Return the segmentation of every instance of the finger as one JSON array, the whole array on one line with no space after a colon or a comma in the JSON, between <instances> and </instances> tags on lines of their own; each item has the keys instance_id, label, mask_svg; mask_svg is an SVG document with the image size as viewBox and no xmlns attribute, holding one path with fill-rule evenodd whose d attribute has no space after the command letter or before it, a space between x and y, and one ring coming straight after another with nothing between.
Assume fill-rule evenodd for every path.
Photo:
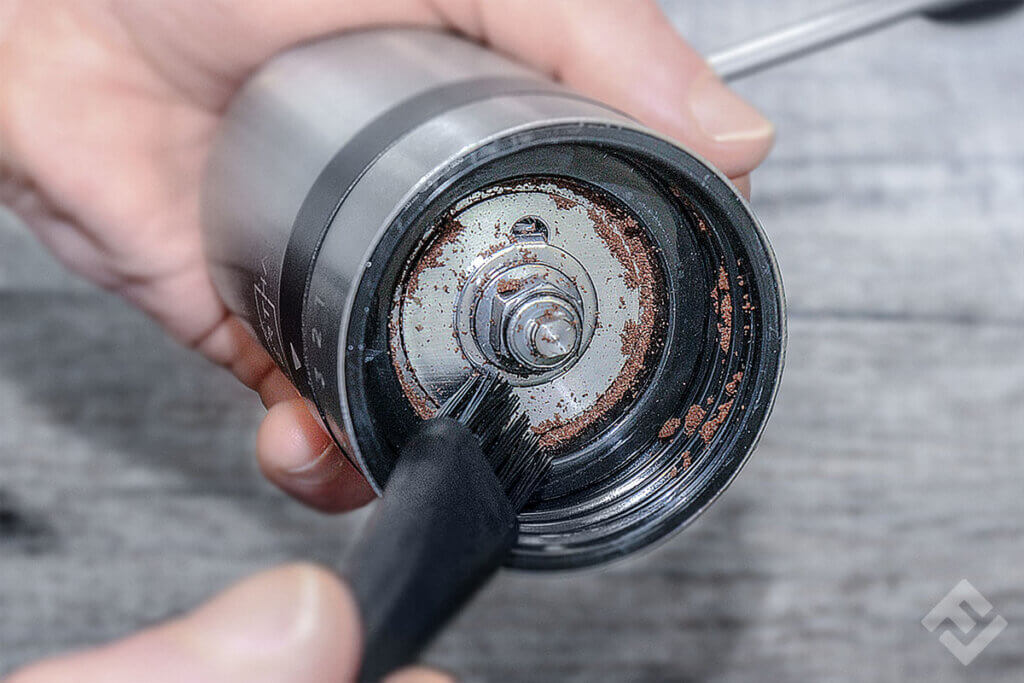
<instances>
[{"instance_id":1,"label":"finger","mask_svg":"<svg viewBox=\"0 0 1024 683\"><path fill-rule=\"evenodd\" d=\"M438 671L421 667L411 667L399 671L390 675L384 679L384 683L454 683L456 679L448 674Z\"/></svg>"},{"instance_id":2,"label":"finger","mask_svg":"<svg viewBox=\"0 0 1024 683\"><path fill-rule=\"evenodd\" d=\"M191 346L212 361L228 369L244 384L259 393L264 404L268 408L281 401L297 398L298 393L284 374L237 316L225 313L221 314L219 321L207 332L194 341Z\"/></svg>"},{"instance_id":3,"label":"finger","mask_svg":"<svg viewBox=\"0 0 1024 683\"><path fill-rule=\"evenodd\" d=\"M258 460L264 475L288 494L315 508L325 512L342 512L364 505L374 498L373 491L362 474L349 461L327 433L313 406L304 399L297 398L277 403L269 411L260 428L257 440Z\"/></svg>"},{"instance_id":4,"label":"finger","mask_svg":"<svg viewBox=\"0 0 1024 683\"><path fill-rule=\"evenodd\" d=\"M327 512L340 512L362 506L374 498L373 491L363 476L347 459L331 438L312 405L300 397L287 378L239 320L234 316L228 316L195 346L209 358L227 367L244 383L259 392L265 405L270 409L260 428L257 439L258 462L266 477L290 495L317 509Z\"/></svg>"},{"instance_id":5,"label":"finger","mask_svg":"<svg viewBox=\"0 0 1024 683\"><path fill-rule=\"evenodd\" d=\"M748 174L763 160L771 148L775 130L770 122L717 78L700 55L682 39L653 0L626 3L619 0L566 0L554 3L541 0L495 3L484 0L451 0L437 5L451 8L449 20L468 33L477 35L493 46L537 66L579 90L620 109L689 146L732 177Z\"/></svg>"},{"instance_id":6,"label":"finger","mask_svg":"<svg viewBox=\"0 0 1024 683\"><path fill-rule=\"evenodd\" d=\"M274 569L246 579L186 616L100 648L55 658L16 673L9 683L53 683L71 681L86 683L166 683L188 681L195 683L248 683L255 681L290 683L316 683L354 680L361 650L360 621L353 596L331 572L314 565L300 564Z\"/></svg>"}]
</instances>

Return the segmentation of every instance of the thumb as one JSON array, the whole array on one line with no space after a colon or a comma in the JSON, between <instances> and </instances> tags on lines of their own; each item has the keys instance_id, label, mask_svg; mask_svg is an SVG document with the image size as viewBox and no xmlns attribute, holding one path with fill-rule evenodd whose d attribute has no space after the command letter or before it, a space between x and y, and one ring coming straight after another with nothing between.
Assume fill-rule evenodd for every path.
<instances>
[{"instance_id":1,"label":"thumb","mask_svg":"<svg viewBox=\"0 0 1024 683\"><path fill-rule=\"evenodd\" d=\"M533 64L579 90L624 111L686 145L710 161L733 179L749 174L767 155L774 140L774 128L768 119L729 88L715 75L702 57L683 40L654 0L623 2L619 0L567 0L553 4L544 0L525 0L509 3L478 2L459 5L476 7L469 18L452 13L450 17L463 31L476 34L494 47Z\"/></svg>"},{"instance_id":2,"label":"thumb","mask_svg":"<svg viewBox=\"0 0 1024 683\"><path fill-rule=\"evenodd\" d=\"M353 596L332 573L314 564L295 564L260 573L239 583L187 615L106 646L49 660L16 673L8 683L46 683L73 680L85 683L171 682L220 683L246 682L315 683L355 680L362 645L358 613ZM407 683L448 680L436 673L411 671L396 679Z\"/></svg>"}]
</instances>

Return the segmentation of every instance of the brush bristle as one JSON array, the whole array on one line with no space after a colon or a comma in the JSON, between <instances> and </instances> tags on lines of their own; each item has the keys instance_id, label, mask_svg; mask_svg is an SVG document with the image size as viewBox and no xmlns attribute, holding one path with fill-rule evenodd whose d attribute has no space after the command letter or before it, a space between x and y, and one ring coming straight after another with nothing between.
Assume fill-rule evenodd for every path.
<instances>
[{"instance_id":1,"label":"brush bristle","mask_svg":"<svg viewBox=\"0 0 1024 683\"><path fill-rule=\"evenodd\" d=\"M499 479L514 510L519 511L524 507L550 469L552 459L542 451L537 437L530 428L529 419L522 411L520 403L508 382L494 374L474 373L440 409L435 417L453 418L469 428L479 439L482 451Z\"/></svg>"}]
</instances>

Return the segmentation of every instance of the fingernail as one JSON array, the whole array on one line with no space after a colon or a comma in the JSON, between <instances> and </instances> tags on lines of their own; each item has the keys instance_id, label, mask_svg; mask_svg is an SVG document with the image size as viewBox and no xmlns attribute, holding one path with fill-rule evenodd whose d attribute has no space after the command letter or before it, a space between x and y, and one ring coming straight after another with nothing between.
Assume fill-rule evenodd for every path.
<instances>
[{"instance_id":1,"label":"fingernail","mask_svg":"<svg viewBox=\"0 0 1024 683\"><path fill-rule=\"evenodd\" d=\"M713 72L708 72L697 79L691 87L689 100L692 114L705 135L719 143L746 142L770 138L774 133L774 128L771 122L752 106L732 91Z\"/></svg>"},{"instance_id":2,"label":"fingernail","mask_svg":"<svg viewBox=\"0 0 1024 683\"><path fill-rule=\"evenodd\" d=\"M339 458L343 457L335 444L331 441L316 458L310 461L285 470L285 474L297 476L296 482L315 483L320 483L331 480L335 474Z\"/></svg>"},{"instance_id":3,"label":"fingernail","mask_svg":"<svg viewBox=\"0 0 1024 683\"><path fill-rule=\"evenodd\" d=\"M389 675L384 679L383 683L456 683L454 676L444 672L432 669L428 669L424 667L414 666L396 672Z\"/></svg>"},{"instance_id":4,"label":"fingernail","mask_svg":"<svg viewBox=\"0 0 1024 683\"><path fill-rule=\"evenodd\" d=\"M314 569L303 566L294 566L259 575L243 582L202 607L181 623L187 631L187 638L202 655L214 660L239 662L241 657L265 659L274 657L283 652L294 652L298 645L314 636L320 619L319 594L321 584Z\"/></svg>"}]
</instances>

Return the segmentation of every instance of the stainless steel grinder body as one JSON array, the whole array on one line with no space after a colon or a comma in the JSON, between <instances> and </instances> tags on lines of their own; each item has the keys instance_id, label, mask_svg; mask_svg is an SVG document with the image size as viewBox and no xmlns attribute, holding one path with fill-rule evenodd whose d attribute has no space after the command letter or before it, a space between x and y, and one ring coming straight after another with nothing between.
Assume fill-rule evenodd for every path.
<instances>
[{"instance_id":1,"label":"stainless steel grinder body","mask_svg":"<svg viewBox=\"0 0 1024 683\"><path fill-rule=\"evenodd\" d=\"M512 380L557 454L551 476L521 518L521 535L509 563L535 569L590 565L641 548L691 521L725 489L752 451L771 408L782 367L785 331L781 285L769 244L748 207L729 182L699 158L604 105L588 100L486 49L443 33L408 28L356 32L296 48L273 59L244 86L227 113L208 166L202 206L206 245L213 280L228 306L246 322L300 391L316 403L337 442L378 491L386 480L402 436L476 366L489 365Z\"/></svg>"}]
</instances>

